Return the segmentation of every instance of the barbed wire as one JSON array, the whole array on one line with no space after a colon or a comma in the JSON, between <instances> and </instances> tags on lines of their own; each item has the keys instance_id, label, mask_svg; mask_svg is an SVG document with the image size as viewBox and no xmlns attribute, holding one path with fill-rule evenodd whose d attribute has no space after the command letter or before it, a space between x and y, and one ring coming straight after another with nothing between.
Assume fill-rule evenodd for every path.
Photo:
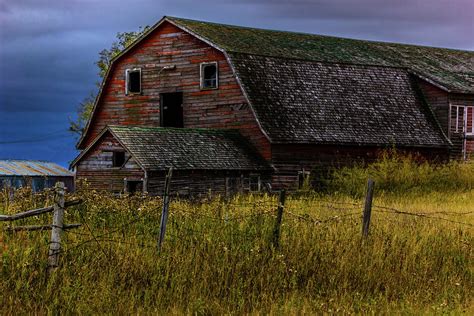
<instances>
[{"instance_id":1,"label":"barbed wire","mask_svg":"<svg viewBox=\"0 0 474 316\"><path fill-rule=\"evenodd\" d=\"M307 214L303 215L295 214L287 210L286 213L302 221L306 221L311 222L315 224L321 224L326 223L332 221L340 221L344 219L348 218L351 216L357 215L361 216L360 212L341 215L338 215L323 219L314 218Z\"/></svg>"},{"instance_id":2,"label":"barbed wire","mask_svg":"<svg viewBox=\"0 0 474 316\"><path fill-rule=\"evenodd\" d=\"M429 219L443 220L448 222L469 226L474 226L473 224L464 222L456 221L445 218L440 217L430 216L425 213L414 213L392 209L386 211L384 210L377 210L377 208L374 208L373 211L381 213L396 214L412 216L424 218Z\"/></svg>"}]
</instances>

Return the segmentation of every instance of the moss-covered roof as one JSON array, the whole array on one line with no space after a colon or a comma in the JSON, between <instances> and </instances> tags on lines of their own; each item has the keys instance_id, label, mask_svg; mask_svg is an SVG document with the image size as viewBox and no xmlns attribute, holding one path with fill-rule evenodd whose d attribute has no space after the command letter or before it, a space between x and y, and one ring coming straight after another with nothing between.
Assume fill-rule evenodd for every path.
<instances>
[{"instance_id":1,"label":"moss-covered roof","mask_svg":"<svg viewBox=\"0 0 474 316\"><path fill-rule=\"evenodd\" d=\"M177 169L184 170L268 170L269 166L240 134L237 130L209 129L169 128L133 126L111 126L106 127L126 148L145 170L166 170L172 166Z\"/></svg>"},{"instance_id":2,"label":"moss-covered roof","mask_svg":"<svg viewBox=\"0 0 474 316\"><path fill-rule=\"evenodd\" d=\"M405 67L452 92L467 93L474 93L474 52L442 48L360 40L292 32L268 30L228 25L171 17L167 17L168 20L190 31L214 44L227 52L243 53L266 56L327 62L398 67Z\"/></svg>"}]
</instances>

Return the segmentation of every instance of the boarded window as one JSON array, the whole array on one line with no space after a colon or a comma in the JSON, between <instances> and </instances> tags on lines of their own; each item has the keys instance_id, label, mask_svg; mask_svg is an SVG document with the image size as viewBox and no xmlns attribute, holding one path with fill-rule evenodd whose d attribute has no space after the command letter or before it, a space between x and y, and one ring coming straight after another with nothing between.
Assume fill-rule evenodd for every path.
<instances>
[{"instance_id":1,"label":"boarded window","mask_svg":"<svg viewBox=\"0 0 474 316\"><path fill-rule=\"evenodd\" d=\"M217 62L212 62L214 63L202 63L200 72L201 74L201 89L216 89L218 86L218 73Z\"/></svg>"},{"instance_id":2,"label":"boarded window","mask_svg":"<svg viewBox=\"0 0 474 316\"><path fill-rule=\"evenodd\" d=\"M125 152L122 151L112 152L112 166L115 167L121 167L124 165L125 161Z\"/></svg>"},{"instance_id":3,"label":"boarded window","mask_svg":"<svg viewBox=\"0 0 474 316\"><path fill-rule=\"evenodd\" d=\"M136 68L132 69L127 69L126 72L126 94L140 94L141 92L141 69L139 68Z\"/></svg>"}]
</instances>

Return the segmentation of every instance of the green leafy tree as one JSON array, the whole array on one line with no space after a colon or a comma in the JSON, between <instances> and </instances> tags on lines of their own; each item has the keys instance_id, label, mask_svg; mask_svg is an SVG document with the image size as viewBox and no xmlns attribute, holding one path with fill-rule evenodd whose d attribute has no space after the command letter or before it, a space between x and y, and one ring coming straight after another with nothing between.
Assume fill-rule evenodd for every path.
<instances>
[{"instance_id":1,"label":"green leafy tree","mask_svg":"<svg viewBox=\"0 0 474 316\"><path fill-rule=\"evenodd\" d=\"M99 52L99 59L94 63L98 68L98 75L100 79L96 84L98 88L106 75L112 60L125 49L132 44L135 40L149 29L149 25L144 27L139 27L139 31L125 32L119 32L116 36L116 41L114 41L109 49L104 49ZM88 96L84 98L77 108L77 119L69 119L69 130L78 136L82 135L86 125L91 116L95 100L97 96L97 90L90 92Z\"/></svg>"}]
</instances>

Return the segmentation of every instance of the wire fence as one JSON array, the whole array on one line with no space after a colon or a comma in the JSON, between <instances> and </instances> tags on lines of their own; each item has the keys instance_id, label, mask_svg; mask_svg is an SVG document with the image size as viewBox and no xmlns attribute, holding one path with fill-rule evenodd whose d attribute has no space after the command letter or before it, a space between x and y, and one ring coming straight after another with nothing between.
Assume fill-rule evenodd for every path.
<instances>
[{"instance_id":1,"label":"wire fence","mask_svg":"<svg viewBox=\"0 0 474 316\"><path fill-rule=\"evenodd\" d=\"M264 200L259 200L255 198L216 202L210 201L208 205L213 205L212 210L203 211L203 204L187 204L171 203L169 228L166 234L167 242L171 243L182 242L192 239L200 240L214 231L219 229L226 233L220 234L229 240L250 241L260 241L265 236L271 234L271 227L277 216L277 208L279 203L275 197ZM76 250L93 244L97 255L110 256L110 245L133 246L145 249L156 249L159 226L159 217L161 210L158 208L152 217L145 217L138 211L132 215L131 219L115 226L110 224L115 215L119 220L123 220L123 214L111 212L101 212L108 217L108 223L99 227L97 215L90 217L89 205L85 205L79 212L70 211L69 213L77 215L83 225L80 229L64 231L65 239L65 246L57 252L66 255ZM355 224L360 223L363 212L363 203L350 201L330 201L312 196L300 196L289 196L284 206L283 221L284 225L311 225L315 226L344 224L349 222ZM389 206L373 204L372 208L377 222L371 226L373 236L387 236L387 231L378 226L378 221L399 222L408 217L415 217L422 220L446 222L470 227L474 225L468 221L460 219L473 215L474 211L465 211L459 212L447 210L439 211L408 211ZM257 221L262 221L266 223L266 231L257 231ZM53 190L43 192L41 198L48 202ZM138 199L139 208L141 203L145 203L151 199ZM145 225L145 221L155 221L157 225ZM386 214L394 217L377 217L376 214ZM248 229L238 228L243 225ZM251 232L252 224L255 229Z\"/></svg>"},{"instance_id":2,"label":"wire fence","mask_svg":"<svg viewBox=\"0 0 474 316\"><path fill-rule=\"evenodd\" d=\"M257 241L267 234L263 231L259 233L251 233L247 230L233 230L232 227L243 224L252 225L252 221L259 218L270 223L275 220L278 203L274 200L271 201L243 201L227 203L222 203L218 208L216 214L204 213L197 207L190 210L172 207L170 214L170 223L166 236L169 243L184 242L191 239L198 239L210 234L215 229L227 230L223 236L230 240L251 241ZM68 252L92 244L96 245L101 254L108 256L107 244L112 244L124 246L134 246L146 249L157 249L156 239L158 234L158 214L154 217L157 223L154 229L138 231L132 228L141 223L143 227L144 219L137 213L133 219L114 227L105 227L106 232L101 232L92 227L85 216L81 214L81 219L84 226L81 230L70 230L65 233L76 237L62 252ZM287 224L291 222L306 225L329 225L349 222L357 224L362 218L362 203L335 201L328 202L315 199L311 197L292 198L286 203L284 211L284 220ZM410 216L425 220L442 221L473 227L472 223L446 218L440 216L468 216L474 214L473 211L458 212L452 211L412 212L399 209L392 207L374 204L373 208L374 214L386 214L404 217ZM371 226L373 236L385 236L389 233L375 224ZM301 203L306 203L306 213L301 212ZM238 214L238 209L252 210L244 214ZM389 222L391 218L384 217L376 219Z\"/></svg>"}]
</instances>

